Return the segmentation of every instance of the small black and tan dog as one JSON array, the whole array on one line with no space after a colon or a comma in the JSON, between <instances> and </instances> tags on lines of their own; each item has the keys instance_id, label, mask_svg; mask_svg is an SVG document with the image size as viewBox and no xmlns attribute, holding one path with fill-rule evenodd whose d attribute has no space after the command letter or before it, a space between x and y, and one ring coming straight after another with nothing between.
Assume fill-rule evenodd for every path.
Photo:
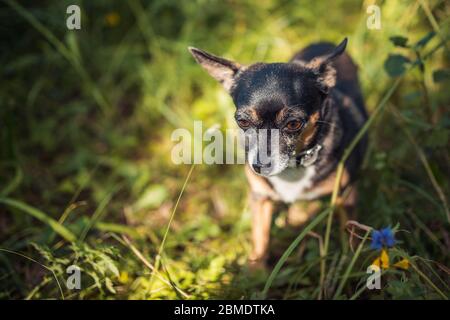
<instances>
[{"instance_id":1,"label":"small black and tan dog","mask_svg":"<svg viewBox=\"0 0 450 320\"><path fill-rule=\"evenodd\" d=\"M253 250L251 257L253 263L264 264L267 254L274 203L280 201L290 205L287 217L296 217L297 221L304 222L313 213L316 206L312 201L331 193L336 175L336 167L345 149L368 119L358 81L357 68L348 54L344 53L347 43L347 38L337 46L327 43L314 44L297 53L289 63L257 63L246 66L211 54L195 48L189 48L196 61L229 92L236 106L235 118L239 127L244 130L277 129L279 133L279 143L277 147L267 148L270 159L269 163L259 161L258 144L254 144L246 148L246 173L251 189L252 228ZM355 205L356 193L353 184L358 168L362 161L366 147L367 140L365 136L356 147L346 162L344 175L341 181L342 188L347 196L342 203L349 208ZM299 201L309 201L299 213Z\"/></svg>"}]
</instances>

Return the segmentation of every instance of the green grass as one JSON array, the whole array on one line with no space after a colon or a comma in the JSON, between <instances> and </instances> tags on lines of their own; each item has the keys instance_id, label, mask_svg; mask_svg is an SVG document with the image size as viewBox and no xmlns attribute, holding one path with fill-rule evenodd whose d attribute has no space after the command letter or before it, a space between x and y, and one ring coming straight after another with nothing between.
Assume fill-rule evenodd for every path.
<instances>
[{"instance_id":1,"label":"green grass","mask_svg":"<svg viewBox=\"0 0 450 320\"><path fill-rule=\"evenodd\" d=\"M69 32L65 27L66 7L74 1L19 2L8 0L0 10L3 51L0 55L3 66L0 89L0 299L214 299L218 298L343 299L447 299L450 295L449 162L449 46L450 6L444 1L381 1L382 30L367 30L366 2L360 1L164 1L77 1L82 9L82 30ZM222 129L234 127L232 99L193 60L186 48L192 45L246 64L257 61L287 61L297 50L320 39L337 43L347 36L349 40L348 50L358 65L361 85L371 118L366 127L371 142L358 184L360 194L356 220L374 229L398 225L398 244L388 252L393 263L407 257L411 265L407 271L391 268L382 272L382 290L366 290L367 268L379 253L369 248L369 240L350 249L348 232L342 229L334 195L323 199L323 211L299 230L285 228L285 209L275 217L272 229L271 266L267 271L249 272L246 262L250 249L250 215L247 203L247 189L242 166L174 165L171 160L170 132L179 127L193 129L193 120L202 120L207 126L220 125ZM66 268L74 263L82 269L82 290L70 290L65 287ZM407 48L394 44L390 37L407 37Z\"/></svg>"}]
</instances>

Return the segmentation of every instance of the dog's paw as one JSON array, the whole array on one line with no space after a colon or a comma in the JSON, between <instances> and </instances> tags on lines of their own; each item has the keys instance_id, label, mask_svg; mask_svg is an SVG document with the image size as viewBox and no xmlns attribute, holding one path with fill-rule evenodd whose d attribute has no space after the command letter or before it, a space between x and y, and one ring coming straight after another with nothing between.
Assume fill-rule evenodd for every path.
<instances>
[{"instance_id":1,"label":"dog's paw","mask_svg":"<svg viewBox=\"0 0 450 320\"><path fill-rule=\"evenodd\" d=\"M253 258L252 260L251 256L248 261L248 268L250 272L255 273L261 272L263 271L267 271L268 268L267 263L267 259L263 258L256 258L258 259Z\"/></svg>"}]
</instances>

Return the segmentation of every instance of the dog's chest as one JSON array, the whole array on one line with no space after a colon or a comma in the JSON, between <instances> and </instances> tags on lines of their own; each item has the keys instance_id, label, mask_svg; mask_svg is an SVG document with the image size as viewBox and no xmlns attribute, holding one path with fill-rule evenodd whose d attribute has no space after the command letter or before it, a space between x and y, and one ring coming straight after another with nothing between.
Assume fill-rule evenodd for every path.
<instances>
[{"instance_id":1,"label":"dog's chest","mask_svg":"<svg viewBox=\"0 0 450 320\"><path fill-rule=\"evenodd\" d=\"M279 175L268 178L273 188L283 202L290 203L300 200L310 200L316 198L317 196L314 192L309 190L313 187L313 178L316 172L315 166L310 166L306 168L288 168Z\"/></svg>"}]
</instances>

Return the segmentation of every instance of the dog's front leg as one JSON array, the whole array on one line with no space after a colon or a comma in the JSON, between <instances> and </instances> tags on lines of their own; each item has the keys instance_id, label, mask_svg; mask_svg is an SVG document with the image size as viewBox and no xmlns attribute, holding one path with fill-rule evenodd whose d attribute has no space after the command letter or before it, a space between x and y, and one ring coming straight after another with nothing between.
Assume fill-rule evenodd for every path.
<instances>
[{"instance_id":1,"label":"dog's front leg","mask_svg":"<svg viewBox=\"0 0 450 320\"><path fill-rule=\"evenodd\" d=\"M252 197L251 203L252 219L252 242L253 246L250 261L251 266L257 266L264 267L267 257L270 236L270 232L273 212L274 210L274 205L273 201L267 198L262 198Z\"/></svg>"}]
</instances>

